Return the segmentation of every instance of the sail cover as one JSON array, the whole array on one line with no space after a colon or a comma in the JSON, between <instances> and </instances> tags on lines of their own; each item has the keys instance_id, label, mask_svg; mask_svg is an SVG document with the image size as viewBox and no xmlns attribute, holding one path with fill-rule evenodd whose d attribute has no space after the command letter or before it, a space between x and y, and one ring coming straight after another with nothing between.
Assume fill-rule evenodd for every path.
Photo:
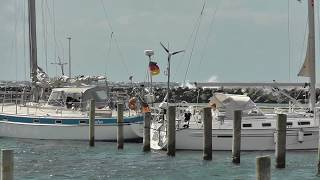
<instances>
[{"instance_id":1,"label":"sail cover","mask_svg":"<svg viewBox=\"0 0 320 180\"><path fill-rule=\"evenodd\" d=\"M311 61L310 57L309 53L310 55L310 43L308 43L307 48L307 50L305 60L302 67L301 68L298 74L298 76L307 77L311 77L311 72L310 61Z\"/></svg>"},{"instance_id":2,"label":"sail cover","mask_svg":"<svg viewBox=\"0 0 320 180\"><path fill-rule=\"evenodd\" d=\"M247 110L255 108L257 108L254 102L248 96L244 95L226 94L219 93L215 93L209 100L210 100L209 104L216 104L216 107L219 108L224 108L230 110Z\"/></svg>"}]
</instances>

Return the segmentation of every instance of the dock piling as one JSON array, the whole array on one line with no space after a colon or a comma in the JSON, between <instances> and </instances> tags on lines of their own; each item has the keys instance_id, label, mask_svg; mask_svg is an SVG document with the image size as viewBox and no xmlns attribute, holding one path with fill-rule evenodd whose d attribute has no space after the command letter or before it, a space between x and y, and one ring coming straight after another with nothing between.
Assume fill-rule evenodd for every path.
<instances>
[{"instance_id":1,"label":"dock piling","mask_svg":"<svg viewBox=\"0 0 320 180\"><path fill-rule=\"evenodd\" d=\"M124 147L124 142L123 125L123 116L124 104L122 103L118 103L117 108L117 114L118 112L117 120L117 126L118 124L117 131L117 148L119 149L123 149Z\"/></svg>"},{"instance_id":2,"label":"dock piling","mask_svg":"<svg viewBox=\"0 0 320 180\"><path fill-rule=\"evenodd\" d=\"M236 164L239 164L240 162L240 158L241 140L241 129L242 111L240 110L236 110L235 112L234 110L233 123L233 133L232 150L232 162Z\"/></svg>"},{"instance_id":3,"label":"dock piling","mask_svg":"<svg viewBox=\"0 0 320 180\"><path fill-rule=\"evenodd\" d=\"M277 134L276 145L275 153L276 161L276 168L285 168L286 154L286 126L287 118L286 114L278 114L277 117L277 125L276 130Z\"/></svg>"},{"instance_id":4,"label":"dock piling","mask_svg":"<svg viewBox=\"0 0 320 180\"><path fill-rule=\"evenodd\" d=\"M151 116L151 112L146 112L144 115L144 128L143 145L143 151L145 152L149 152L150 150L150 130Z\"/></svg>"},{"instance_id":5,"label":"dock piling","mask_svg":"<svg viewBox=\"0 0 320 180\"><path fill-rule=\"evenodd\" d=\"M2 158L1 169L1 180L13 180L13 171L14 165L13 154L13 150L3 149L1 151Z\"/></svg>"},{"instance_id":6,"label":"dock piling","mask_svg":"<svg viewBox=\"0 0 320 180\"><path fill-rule=\"evenodd\" d=\"M92 99L90 101L90 105L89 122L89 146L93 147L95 144L95 101L96 100Z\"/></svg>"},{"instance_id":7,"label":"dock piling","mask_svg":"<svg viewBox=\"0 0 320 180\"><path fill-rule=\"evenodd\" d=\"M203 113L202 118L203 116L204 130L204 139L203 156L203 160L212 160L212 117L211 108L209 107L204 107L202 113Z\"/></svg>"},{"instance_id":8,"label":"dock piling","mask_svg":"<svg viewBox=\"0 0 320 180\"><path fill-rule=\"evenodd\" d=\"M174 106L169 106L168 109L168 121L167 132L168 130L167 136L168 140L167 147L167 155L170 156L175 156L176 149L175 144L176 144L175 139L176 133L175 129L176 130L175 126L176 126L175 122L176 116L176 107Z\"/></svg>"},{"instance_id":9,"label":"dock piling","mask_svg":"<svg viewBox=\"0 0 320 180\"><path fill-rule=\"evenodd\" d=\"M261 156L256 158L256 180L270 180L271 178L271 160L270 156Z\"/></svg>"},{"instance_id":10,"label":"dock piling","mask_svg":"<svg viewBox=\"0 0 320 180\"><path fill-rule=\"evenodd\" d=\"M318 156L317 169L317 176L320 176L320 132L319 134L318 147Z\"/></svg>"}]
</instances>

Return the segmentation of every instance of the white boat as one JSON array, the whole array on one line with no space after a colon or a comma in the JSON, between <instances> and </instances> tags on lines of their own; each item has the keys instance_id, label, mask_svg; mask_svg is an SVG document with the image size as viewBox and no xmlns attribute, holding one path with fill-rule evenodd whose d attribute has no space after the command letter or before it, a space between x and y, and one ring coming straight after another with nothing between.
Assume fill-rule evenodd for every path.
<instances>
[{"instance_id":1,"label":"white boat","mask_svg":"<svg viewBox=\"0 0 320 180\"><path fill-rule=\"evenodd\" d=\"M107 104L108 98L105 87L85 85L80 85L58 88L53 89L47 103L39 103L41 84L47 84L46 75L37 64L36 26L35 19L35 0L28 0L29 15L30 63L31 69L33 102L26 103L22 100L20 104L6 103L3 100L0 116L0 136L3 137L29 138L36 139L54 139L61 140L65 139L76 140L86 140L89 138L88 107L88 101L95 98L96 104L95 131L95 140L107 140L112 141L117 139L117 126L118 128L116 113L107 108ZM138 114L135 115L124 112L124 121L123 125L124 131L124 140L140 138L134 133L142 127L143 120L143 116ZM101 79L100 76L94 79ZM64 76L62 79L66 79Z\"/></svg>"},{"instance_id":2,"label":"white boat","mask_svg":"<svg viewBox=\"0 0 320 180\"><path fill-rule=\"evenodd\" d=\"M213 143L212 150L231 150L232 144L232 116L234 110L242 110L241 150L274 150L276 133L276 114L264 114L251 100L248 96L242 95L225 94L217 93L211 99L211 103L215 103L217 106L216 110L212 110L213 120L212 139ZM177 107L176 134L176 149L197 150L203 150L203 138L204 130L200 112L201 108L191 109L182 108ZM315 124L312 114L300 113L291 113L287 118L287 149L317 149L318 133L319 129ZM159 120L158 123L154 122L151 132L152 148L157 149L162 149L166 147L166 121ZM191 120L184 120L188 113L190 113Z\"/></svg>"},{"instance_id":3,"label":"white boat","mask_svg":"<svg viewBox=\"0 0 320 180\"><path fill-rule=\"evenodd\" d=\"M260 110L251 100L248 96L242 95L215 94L211 99L211 103L216 105L213 112L212 144L212 150L231 150L232 146L232 114L234 110L243 110L243 115L241 128L241 150L275 150L276 124L277 114L263 114ZM319 125L316 114L315 103L316 99L315 92L315 65L314 12L314 7L313 0L308 0L309 18L309 34L307 54L304 64L299 74L301 76L310 77L310 112L293 112L287 113L287 129L286 148L292 150L298 150L315 149L318 147ZM200 112L197 107L194 111L189 112L184 108L177 107L176 122L176 149L201 150L203 149L204 130ZM151 147L154 149L162 149L167 147L167 119L161 115L153 121L151 131Z\"/></svg>"},{"instance_id":4,"label":"white boat","mask_svg":"<svg viewBox=\"0 0 320 180\"><path fill-rule=\"evenodd\" d=\"M2 111L0 114L0 136L3 137L29 138L36 139L54 139L87 140L89 132L89 123L88 118L89 114L88 103L90 99L96 99L95 139L100 140L105 140L109 141L116 140L117 136L117 112L108 109L106 99L108 98L104 87L92 86L83 86L81 87L71 87L57 88L53 89L47 103L22 103L18 104L10 103L6 103L2 104ZM132 113L129 115L125 110L124 117L124 138L127 140L134 140L139 138L134 131L142 127L143 119L141 115Z\"/></svg>"}]
</instances>

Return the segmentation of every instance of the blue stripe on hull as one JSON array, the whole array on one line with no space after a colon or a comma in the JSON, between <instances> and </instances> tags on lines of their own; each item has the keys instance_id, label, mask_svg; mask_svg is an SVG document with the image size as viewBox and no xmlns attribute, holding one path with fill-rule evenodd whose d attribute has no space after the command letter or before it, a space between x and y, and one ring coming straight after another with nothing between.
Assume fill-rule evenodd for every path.
<instances>
[{"instance_id":1,"label":"blue stripe on hull","mask_svg":"<svg viewBox=\"0 0 320 180\"><path fill-rule=\"evenodd\" d=\"M39 117L33 116L35 117L25 116L8 115L0 114L0 120L5 120L10 122L29 123L34 123L34 119L40 121L36 124L58 124L73 125L79 125L81 120L81 124L88 124L88 118L73 118L53 117L42 117L44 116ZM95 120L95 124L114 124L118 121L117 120L114 116L110 118L96 118ZM133 116L129 117L124 117L124 123L136 123L143 122L143 116ZM62 122L60 123L56 123L57 120Z\"/></svg>"}]
</instances>

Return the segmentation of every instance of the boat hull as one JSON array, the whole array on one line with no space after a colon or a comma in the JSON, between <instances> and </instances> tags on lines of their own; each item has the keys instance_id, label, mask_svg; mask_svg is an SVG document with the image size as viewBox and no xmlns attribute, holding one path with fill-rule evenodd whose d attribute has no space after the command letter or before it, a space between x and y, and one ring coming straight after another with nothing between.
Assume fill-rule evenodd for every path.
<instances>
[{"instance_id":1,"label":"boat hull","mask_svg":"<svg viewBox=\"0 0 320 180\"><path fill-rule=\"evenodd\" d=\"M52 117L26 116L0 114L0 118L3 119L0 122L0 137L28 138L33 139L43 139L66 140L89 140L89 129L88 118L83 117L75 118ZM96 118L95 123L95 140L111 141L115 141L117 138L117 130L118 126L116 122L116 118ZM123 129L124 135L124 140L138 140L142 138L135 133L135 129L141 129L140 125L143 126L143 116L133 116L129 117L124 117Z\"/></svg>"},{"instance_id":2,"label":"boat hull","mask_svg":"<svg viewBox=\"0 0 320 180\"><path fill-rule=\"evenodd\" d=\"M241 150L249 151L254 150L275 150L275 144L276 134L275 129L242 129L241 132ZM309 127L305 128L290 128L287 132L286 145L286 149L291 150L299 150L316 149L318 146L318 141L319 131L318 127ZM204 139L203 135L204 129L193 129L187 128L185 129L180 129L176 131L176 149L187 150L203 150L203 145ZM212 129L212 150L232 150L232 129ZM151 130L151 145L153 149L161 149L166 148L167 143L165 133L162 129L156 128Z\"/></svg>"}]
</instances>

